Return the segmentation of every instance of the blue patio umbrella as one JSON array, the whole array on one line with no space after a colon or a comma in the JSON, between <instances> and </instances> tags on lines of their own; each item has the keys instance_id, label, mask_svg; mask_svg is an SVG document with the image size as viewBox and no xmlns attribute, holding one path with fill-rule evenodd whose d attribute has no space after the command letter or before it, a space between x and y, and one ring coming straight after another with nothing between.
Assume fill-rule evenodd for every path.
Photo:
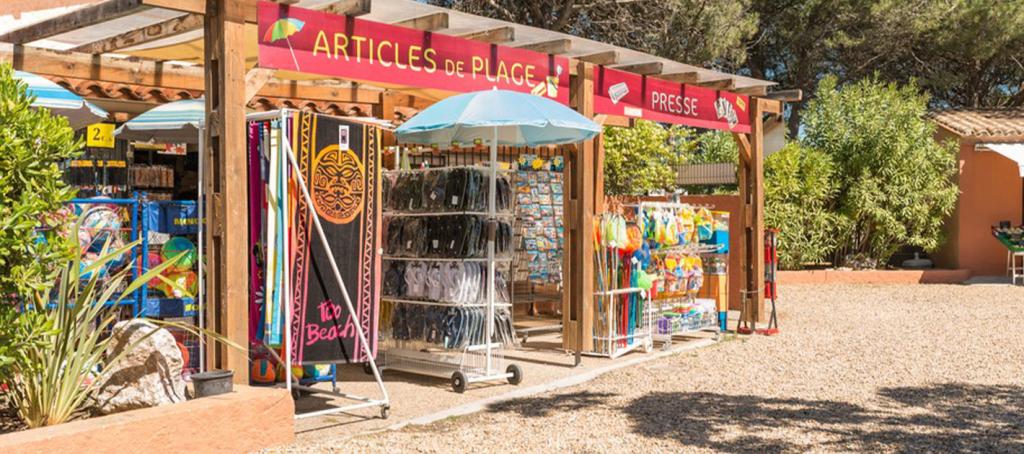
<instances>
[{"instance_id":1,"label":"blue patio umbrella","mask_svg":"<svg viewBox=\"0 0 1024 454\"><path fill-rule=\"evenodd\" d=\"M67 118L72 128L78 129L93 123L100 122L108 117L108 113L102 109L90 103L72 92L45 78L31 73L15 70L14 77L27 84L27 91L30 96L35 96L36 100L32 103L33 107L49 109L53 114L64 116Z\"/></svg>"},{"instance_id":2,"label":"blue patio umbrella","mask_svg":"<svg viewBox=\"0 0 1024 454\"><path fill-rule=\"evenodd\" d=\"M115 131L116 138L140 141L152 141L168 143L188 143L197 144L202 130L205 114L205 101L201 98L197 99L177 101L161 105L149 110L125 123Z\"/></svg>"},{"instance_id":3,"label":"blue patio umbrella","mask_svg":"<svg viewBox=\"0 0 1024 454\"><path fill-rule=\"evenodd\" d=\"M427 144L436 144L443 147L451 143L472 144L476 140L491 144L518 146L534 146L571 143L590 139L601 132L600 126L573 110L553 100L535 95L504 90L488 90L454 96L441 101L420 112L395 130L395 135L400 142Z\"/></svg>"}]
</instances>

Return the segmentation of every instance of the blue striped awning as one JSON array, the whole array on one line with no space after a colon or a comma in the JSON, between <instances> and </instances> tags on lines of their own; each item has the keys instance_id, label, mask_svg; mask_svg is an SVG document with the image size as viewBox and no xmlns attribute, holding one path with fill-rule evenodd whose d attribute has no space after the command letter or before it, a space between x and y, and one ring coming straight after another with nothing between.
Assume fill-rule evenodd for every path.
<instances>
[{"instance_id":1,"label":"blue striped awning","mask_svg":"<svg viewBox=\"0 0 1024 454\"><path fill-rule=\"evenodd\" d=\"M90 103L74 93L43 77L31 73L15 70L14 77L27 84L27 93L36 98L32 105L38 108L46 108L55 114L67 117L72 128L78 129L93 123L100 122L108 117L108 113L102 109Z\"/></svg>"},{"instance_id":2,"label":"blue striped awning","mask_svg":"<svg viewBox=\"0 0 1024 454\"><path fill-rule=\"evenodd\" d=\"M117 138L130 140L145 141L153 141L169 143L198 143L198 139L205 115L205 101L201 98L192 100L182 100L161 105L147 111L122 125L115 133Z\"/></svg>"}]
</instances>

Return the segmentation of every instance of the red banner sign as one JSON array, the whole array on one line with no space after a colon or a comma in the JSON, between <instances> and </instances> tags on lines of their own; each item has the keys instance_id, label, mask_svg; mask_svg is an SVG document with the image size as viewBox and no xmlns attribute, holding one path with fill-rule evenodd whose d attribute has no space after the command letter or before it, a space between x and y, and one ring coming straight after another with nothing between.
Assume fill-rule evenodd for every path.
<instances>
[{"instance_id":1,"label":"red banner sign","mask_svg":"<svg viewBox=\"0 0 1024 454\"><path fill-rule=\"evenodd\" d=\"M485 90L494 87L546 96L567 105L569 97L569 70L567 58L359 19L262 1L258 6L259 67L318 74L347 79L462 92Z\"/></svg>"},{"instance_id":2,"label":"red banner sign","mask_svg":"<svg viewBox=\"0 0 1024 454\"><path fill-rule=\"evenodd\" d=\"M700 128L724 130L743 133L750 133L749 98L743 95L667 81L608 68L597 68L594 89L594 113L628 116L660 122L678 124Z\"/></svg>"}]
</instances>

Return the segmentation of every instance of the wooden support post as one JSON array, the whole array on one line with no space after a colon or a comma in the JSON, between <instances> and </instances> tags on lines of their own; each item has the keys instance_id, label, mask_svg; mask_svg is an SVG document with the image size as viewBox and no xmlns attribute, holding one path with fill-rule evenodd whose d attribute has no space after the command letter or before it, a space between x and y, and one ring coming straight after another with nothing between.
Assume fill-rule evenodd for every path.
<instances>
[{"instance_id":1,"label":"wooden support post","mask_svg":"<svg viewBox=\"0 0 1024 454\"><path fill-rule=\"evenodd\" d=\"M373 116L380 119L390 121L394 121L395 117L395 97L394 93L388 92L382 92L379 96L379 101L373 105Z\"/></svg>"},{"instance_id":2,"label":"wooden support post","mask_svg":"<svg viewBox=\"0 0 1024 454\"><path fill-rule=\"evenodd\" d=\"M594 266L593 221L598 201L598 178L602 189L600 196L603 200L603 176L596 173L600 143L598 139L587 141L575 148L566 177L565 200L566 232L567 238L563 261L563 347L570 350L593 351L593 318ZM571 80L570 105L587 118L593 118L593 90L594 64L578 61L576 75ZM582 327L582 339L577 338Z\"/></svg>"},{"instance_id":3,"label":"wooden support post","mask_svg":"<svg viewBox=\"0 0 1024 454\"><path fill-rule=\"evenodd\" d=\"M747 233L749 247L747 252L750 259L750 273L748 287L757 291L752 294L751 320L764 321L765 313L764 303L765 275L764 234L764 129L763 120L765 108L765 101L759 98L753 98L754 102L751 111L751 129L750 139L751 163L751 178L749 182L751 199L750 204L750 229Z\"/></svg>"},{"instance_id":4,"label":"wooden support post","mask_svg":"<svg viewBox=\"0 0 1024 454\"><path fill-rule=\"evenodd\" d=\"M760 98L751 98L751 132L747 134L734 134L740 153L740 165L738 170L740 198L740 207L738 215L742 226L740 249L732 252L742 257L743 268L740 281L741 301L749 296L750 300L745 309L744 317L747 322L764 321L765 316L764 303L764 180L763 114L766 106Z\"/></svg>"},{"instance_id":5,"label":"wooden support post","mask_svg":"<svg viewBox=\"0 0 1024 454\"><path fill-rule=\"evenodd\" d=\"M205 240L208 247L207 308L208 326L240 346L248 347L248 264L249 258L247 234L248 228L246 168L247 164L245 118L245 0L208 0L204 27L206 124L205 149L202 157L207 165L204 177L208 226ZM235 383L247 384L249 380L248 352L219 345L209 347L209 367L233 370Z\"/></svg>"}]
</instances>

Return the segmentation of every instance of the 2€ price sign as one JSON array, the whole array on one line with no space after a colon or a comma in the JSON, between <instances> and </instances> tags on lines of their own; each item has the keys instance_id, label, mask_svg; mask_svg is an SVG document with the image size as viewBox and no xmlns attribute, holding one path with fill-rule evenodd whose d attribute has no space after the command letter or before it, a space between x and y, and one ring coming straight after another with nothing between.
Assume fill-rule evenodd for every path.
<instances>
[{"instance_id":1,"label":"2\u20ac price sign","mask_svg":"<svg viewBox=\"0 0 1024 454\"><path fill-rule=\"evenodd\" d=\"M97 124L92 124L87 127L87 141L86 145L89 147L108 148L114 148L115 143L114 138L114 124L108 123L95 123Z\"/></svg>"}]
</instances>

